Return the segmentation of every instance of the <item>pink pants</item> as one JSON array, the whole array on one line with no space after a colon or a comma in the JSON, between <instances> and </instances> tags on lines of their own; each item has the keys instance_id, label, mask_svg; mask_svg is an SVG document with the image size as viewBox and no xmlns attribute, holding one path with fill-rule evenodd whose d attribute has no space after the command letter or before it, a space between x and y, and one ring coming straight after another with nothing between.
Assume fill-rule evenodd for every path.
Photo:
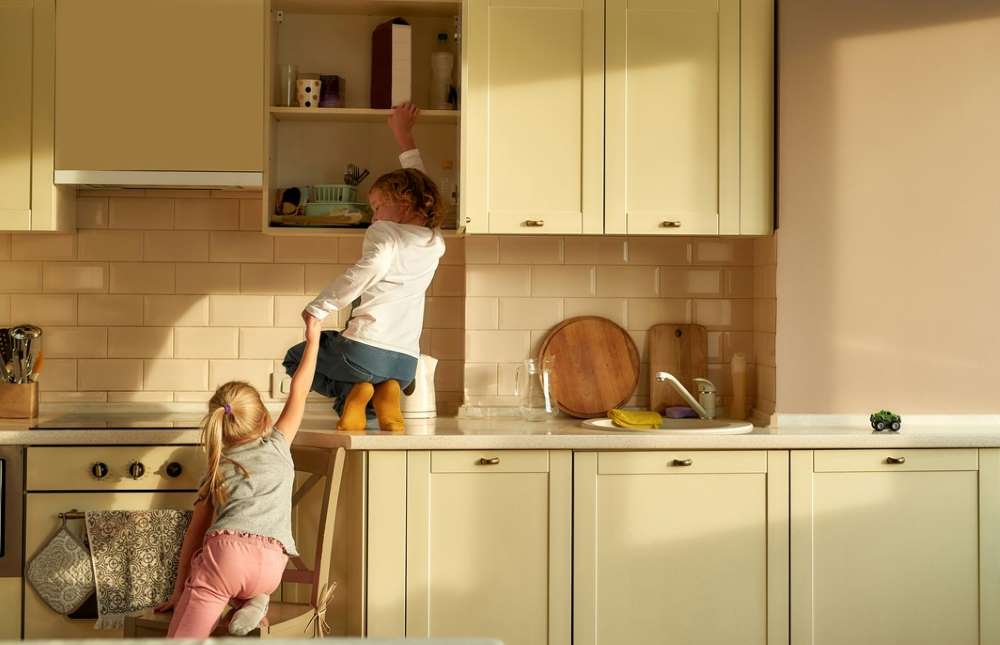
<instances>
[{"instance_id":1,"label":"pink pants","mask_svg":"<svg viewBox=\"0 0 1000 645\"><path fill-rule=\"evenodd\" d=\"M208 533L201 549L192 557L191 569L182 594L174 611L167 637L182 638L206 638L210 636L227 604L233 599L235 605L261 594L270 594L278 588L288 558L277 540L260 536L228 533Z\"/></svg>"}]
</instances>

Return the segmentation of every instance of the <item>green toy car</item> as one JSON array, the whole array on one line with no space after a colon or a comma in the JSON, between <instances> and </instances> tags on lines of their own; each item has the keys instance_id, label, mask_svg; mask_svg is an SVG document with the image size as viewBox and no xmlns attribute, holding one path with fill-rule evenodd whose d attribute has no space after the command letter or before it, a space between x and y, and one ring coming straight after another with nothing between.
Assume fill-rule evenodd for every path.
<instances>
[{"instance_id":1,"label":"green toy car","mask_svg":"<svg viewBox=\"0 0 1000 645\"><path fill-rule=\"evenodd\" d=\"M869 416L872 427L876 431L882 431L888 429L892 431L899 431L901 427L901 417L898 415L888 410L881 410Z\"/></svg>"}]
</instances>

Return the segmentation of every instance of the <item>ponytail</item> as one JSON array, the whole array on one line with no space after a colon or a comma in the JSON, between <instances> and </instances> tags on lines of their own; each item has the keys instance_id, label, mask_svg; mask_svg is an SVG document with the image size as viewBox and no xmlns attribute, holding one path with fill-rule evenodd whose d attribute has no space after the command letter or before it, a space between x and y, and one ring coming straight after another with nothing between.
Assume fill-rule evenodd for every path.
<instances>
[{"instance_id":1,"label":"ponytail","mask_svg":"<svg viewBox=\"0 0 1000 645\"><path fill-rule=\"evenodd\" d=\"M229 497L221 467L223 461L233 464L245 479L250 475L244 467L223 454L226 447L269 434L270 428L270 418L257 390L245 382L229 382L219 387L209 402L209 412L202 424L202 445L207 457L207 467L205 476L198 490L198 501L210 499L217 513Z\"/></svg>"},{"instance_id":2,"label":"ponytail","mask_svg":"<svg viewBox=\"0 0 1000 645\"><path fill-rule=\"evenodd\" d=\"M202 442L207 458L207 471L198 492L199 500L210 499L216 509L220 508L224 504L228 497L220 471L223 445L223 432L225 409L220 405L210 412L203 426L202 433Z\"/></svg>"}]
</instances>

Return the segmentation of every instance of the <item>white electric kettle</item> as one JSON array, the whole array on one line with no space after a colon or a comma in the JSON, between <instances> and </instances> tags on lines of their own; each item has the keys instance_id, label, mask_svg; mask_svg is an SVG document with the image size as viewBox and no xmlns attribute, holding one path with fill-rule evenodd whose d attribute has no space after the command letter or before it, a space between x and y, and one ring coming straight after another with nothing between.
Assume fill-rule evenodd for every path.
<instances>
[{"instance_id":1,"label":"white electric kettle","mask_svg":"<svg viewBox=\"0 0 1000 645\"><path fill-rule=\"evenodd\" d=\"M435 373L438 360L428 355L420 354L413 383L405 390L401 405L403 417L409 419L423 419L434 418L436 414Z\"/></svg>"}]
</instances>

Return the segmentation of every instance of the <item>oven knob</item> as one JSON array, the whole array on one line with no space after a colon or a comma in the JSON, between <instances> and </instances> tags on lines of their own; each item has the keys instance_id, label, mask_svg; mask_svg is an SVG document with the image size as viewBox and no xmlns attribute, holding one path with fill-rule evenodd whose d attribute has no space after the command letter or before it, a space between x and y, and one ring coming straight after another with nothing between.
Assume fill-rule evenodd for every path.
<instances>
[{"instance_id":1,"label":"oven knob","mask_svg":"<svg viewBox=\"0 0 1000 645\"><path fill-rule=\"evenodd\" d=\"M172 478L177 478L182 474L183 470L182 465L178 462L170 462L166 467L166 475Z\"/></svg>"},{"instance_id":2,"label":"oven knob","mask_svg":"<svg viewBox=\"0 0 1000 645\"><path fill-rule=\"evenodd\" d=\"M134 479L140 479L144 475L145 471L145 466L141 462L137 461L130 464L128 470L130 476Z\"/></svg>"},{"instance_id":3,"label":"oven knob","mask_svg":"<svg viewBox=\"0 0 1000 645\"><path fill-rule=\"evenodd\" d=\"M98 480L101 480L107 477L109 473L109 468L106 463L100 462L96 462L91 467L91 473L94 478Z\"/></svg>"}]
</instances>

